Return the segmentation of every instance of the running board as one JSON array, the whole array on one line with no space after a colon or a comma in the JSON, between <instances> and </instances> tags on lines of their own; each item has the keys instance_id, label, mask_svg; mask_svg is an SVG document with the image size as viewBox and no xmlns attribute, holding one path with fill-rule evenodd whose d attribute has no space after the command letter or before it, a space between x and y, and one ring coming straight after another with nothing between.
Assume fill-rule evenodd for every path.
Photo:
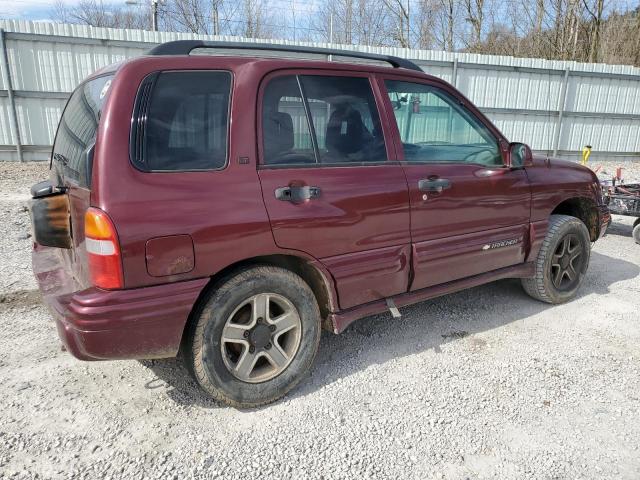
<instances>
[{"instance_id":1,"label":"running board","mask_svg":"<svg viewBox=\"0 0 640 480\"><path fill-rule=\"evenodd\" d=\"M396 305L402 307L433 298L506 278L527 278L535 276L535 263L528 262L500 269L422 289L379 300L335 313L332 313L327 317L334 333L340 333L352 323L361 318L381 313L387 310L391 312L393 318L400 318L400 313ZM394 315L395 310L398 316Z\"/></svg>"}]
</instances>

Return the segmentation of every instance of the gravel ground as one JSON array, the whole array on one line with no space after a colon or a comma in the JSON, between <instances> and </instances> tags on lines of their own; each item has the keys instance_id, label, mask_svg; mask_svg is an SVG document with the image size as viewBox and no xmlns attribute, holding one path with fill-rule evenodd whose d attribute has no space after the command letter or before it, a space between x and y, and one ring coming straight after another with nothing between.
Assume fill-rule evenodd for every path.
<instances>
[{"instance_id":1,"label":"gravel ground","mask_svg":"<svg viewBox=\"0 0 640 480\"><path fill-rule=\"evenodd\" d=\"M358 322L340 336L324 334L313 371L300 387L277 404L245 412L220 406L204 396L178 360L82 363L60 349L52 319L40 303L29 268L29 223L24 207L28 186L46 175L43 164L0 164L0 220L7 228L2 239L0 321L6 331L0 338L0 478L399 478L583 478L640 478L640 247L631 240L631 218L616 216L609 235L594 245L589 273L576 301L553 308L526 297L516 280L502 281L402 309L402 320L381 314Z\"/></svg>"}]
</instances>

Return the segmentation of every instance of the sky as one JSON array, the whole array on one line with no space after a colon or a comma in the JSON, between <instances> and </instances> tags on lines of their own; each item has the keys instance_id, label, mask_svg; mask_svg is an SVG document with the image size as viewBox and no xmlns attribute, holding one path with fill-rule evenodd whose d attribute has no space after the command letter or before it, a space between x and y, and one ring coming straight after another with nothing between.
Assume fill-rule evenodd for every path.
<instances>
[{"instance_id":1,"label":"sky","mask_svg":"<svg viewBox=\"0 0 640 480\"><path fill-rule=\"evenodd\" d=\"M55 0L0 0L0 18L7 19L12 19L31 20L36 21L41 20L45 21L50 20L52 11L54 8ZM65 0L64 3L70 5L78 4L78 0Z\"/></svg>"}]
</instances>

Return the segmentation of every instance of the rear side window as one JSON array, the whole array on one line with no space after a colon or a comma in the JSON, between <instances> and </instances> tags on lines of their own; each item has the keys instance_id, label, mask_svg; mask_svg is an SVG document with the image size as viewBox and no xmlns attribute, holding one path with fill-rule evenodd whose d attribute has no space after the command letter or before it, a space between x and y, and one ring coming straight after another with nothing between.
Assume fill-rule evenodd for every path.
<instances>
[{"instance_id":1,"label":"rear side window","mask_svg":"<svg viewBox=\"0 0 640 480\"><path fill-rule=\"evenodd\" d=\"M276 77L268 84L263 97L263 163L271 165L326 165L383 162L387 160L385 144L377 108L368 78L356 77L299 75Z\"/></svg>"},{"instance_id":2,"label":"rear side window","mask_svg":"<svg viewBox=\"0 0 640 480\"><path fill-rule=\"evenodd\" d=\"M163 72L146 79L139 91L131 139L132 159L137 167L145 171L198 171L219 169L225 167L227 156L228 123L231 77L230 72L212 71L177 71L173 72Z\"/></svg>"},{"instance_id":3,"label":"rear side window","mask_svg":"<svg viewBox=\"0 0 640 480\"><path fill-rule=\"evenodd\" d=\"M114 75L106 75L88 81L79 86L72 94L65 108L59 124L54 143L52 161L56 163L56 168L63 173L64 179L69 179L83 186L90 186L91 153L100 119L100 115Z\"/></svg>"}]
</instances>

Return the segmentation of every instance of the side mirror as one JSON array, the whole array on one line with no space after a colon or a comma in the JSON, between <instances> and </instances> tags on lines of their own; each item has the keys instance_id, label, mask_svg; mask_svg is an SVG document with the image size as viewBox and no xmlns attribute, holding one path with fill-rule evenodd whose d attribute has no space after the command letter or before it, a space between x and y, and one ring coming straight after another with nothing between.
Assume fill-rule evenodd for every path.
<instances>
[{"instance_id":1,"label":"side mirror","mask_svg":"<svg viewBox=\"0 0 640 480\"><path fill-rule=\"evenodd\" d=\"M522 143L514 142L509 145L509 152L507 164L510 168L521 168L533 165L533 155L530 147Z\"/></svg>"}]
</instances>

